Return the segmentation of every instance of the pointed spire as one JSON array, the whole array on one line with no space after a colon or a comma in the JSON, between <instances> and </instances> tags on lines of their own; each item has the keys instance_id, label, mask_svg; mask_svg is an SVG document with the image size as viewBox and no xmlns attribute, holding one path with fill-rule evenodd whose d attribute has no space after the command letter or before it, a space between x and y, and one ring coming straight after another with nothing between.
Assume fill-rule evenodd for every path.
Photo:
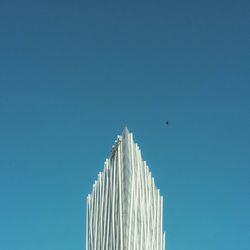
<instances>
[{"instance_id":1,"label":"pointed spire","mask_svg":"<svg viewBox=\"0 0 250 250\"><path fill-rule=\"evenodd\" d=\"M129 135L129 131L126 125L124 129L123 128L122 137L124 138L128 136Z\"/></svg>"}]
</instances>

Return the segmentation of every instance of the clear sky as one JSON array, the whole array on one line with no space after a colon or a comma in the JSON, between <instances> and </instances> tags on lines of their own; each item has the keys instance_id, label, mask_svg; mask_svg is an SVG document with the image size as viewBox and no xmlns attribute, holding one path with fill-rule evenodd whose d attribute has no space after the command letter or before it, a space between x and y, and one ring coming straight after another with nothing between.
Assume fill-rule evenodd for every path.
<instances>
[{"instance_id":1,"label":"clear sky","mask_svg":"<svg viewBox=\"0 0 250 250\"><path fill-rule=\"evenodd\" d=\"M109 156L113 142L126 124L139 144L144 158L148 163L164 198L164 225L167 235L167 249L172 250L249 250L250 242L250 54L250 0L188 0L146 1L22 0L0 0L0 250L85 250L85 199L105 160ZM168 119L169 126L164 125Z\"/></svg>"}]
</instances>

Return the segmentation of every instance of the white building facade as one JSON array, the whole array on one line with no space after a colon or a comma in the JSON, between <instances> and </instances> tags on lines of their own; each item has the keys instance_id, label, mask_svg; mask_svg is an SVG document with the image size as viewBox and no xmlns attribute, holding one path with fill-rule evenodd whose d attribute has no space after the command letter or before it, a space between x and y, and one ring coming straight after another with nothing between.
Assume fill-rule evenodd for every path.
<instances>
[{"instance_id":1,"label":"white building facade","mask_svg":"<svg viewBox=\"0 0 250 250\"><path fill-rule=\"evenodd\" d=\"M99 173L98 180L94 182L92 193L87 196L87 215L86 238L86 250L165 250L165 234L163 231L163 198L156 186L153 178L145 161L143 161L139 147L133 140L133 136L126 127L120 137L119 135L112 150L111 157L104 162L104 171Z\"/></svg>"}]
</instances>

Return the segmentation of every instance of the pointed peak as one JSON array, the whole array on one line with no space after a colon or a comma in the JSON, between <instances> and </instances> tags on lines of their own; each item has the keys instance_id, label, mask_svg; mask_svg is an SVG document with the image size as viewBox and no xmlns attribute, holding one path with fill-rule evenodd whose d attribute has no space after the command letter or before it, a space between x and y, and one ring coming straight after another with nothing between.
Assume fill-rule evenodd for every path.
<instances>
[{"instance_id":1,"label":"pointed peak","mask_svg":"<svg viewBox=\"0 0 250 250\"><path fill-rule=\"evenodd\" d=\"M128 130L127 126L125 126L122 133L122 136L125 137L129 134L129 130Z\"/></svg>"}]
</instances>

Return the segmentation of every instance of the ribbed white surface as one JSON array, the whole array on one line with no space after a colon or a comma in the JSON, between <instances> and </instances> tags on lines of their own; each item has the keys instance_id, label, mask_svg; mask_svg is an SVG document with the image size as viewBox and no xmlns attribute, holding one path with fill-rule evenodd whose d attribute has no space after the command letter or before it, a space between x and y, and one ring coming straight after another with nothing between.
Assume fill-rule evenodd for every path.
<instances>
[{"instance_id":1,"label":"ribbed white surface","mask_svg":"<svg viewBox=\"0 0 250 250\"><path fill-rule=\"evenodd\" d=\"M165 250L165 235L163 232L163 198L160 194L160 191L156 187L146 162L142 160L140 149L133 141L133 135L125 128L122 135L118 139L113 147L112 153L110 158L105 161L103 172L99 173L98 179L93 186L93 190L87 199L87 216L86 247L87 250Z\"/></svg>"}]
</instances>

